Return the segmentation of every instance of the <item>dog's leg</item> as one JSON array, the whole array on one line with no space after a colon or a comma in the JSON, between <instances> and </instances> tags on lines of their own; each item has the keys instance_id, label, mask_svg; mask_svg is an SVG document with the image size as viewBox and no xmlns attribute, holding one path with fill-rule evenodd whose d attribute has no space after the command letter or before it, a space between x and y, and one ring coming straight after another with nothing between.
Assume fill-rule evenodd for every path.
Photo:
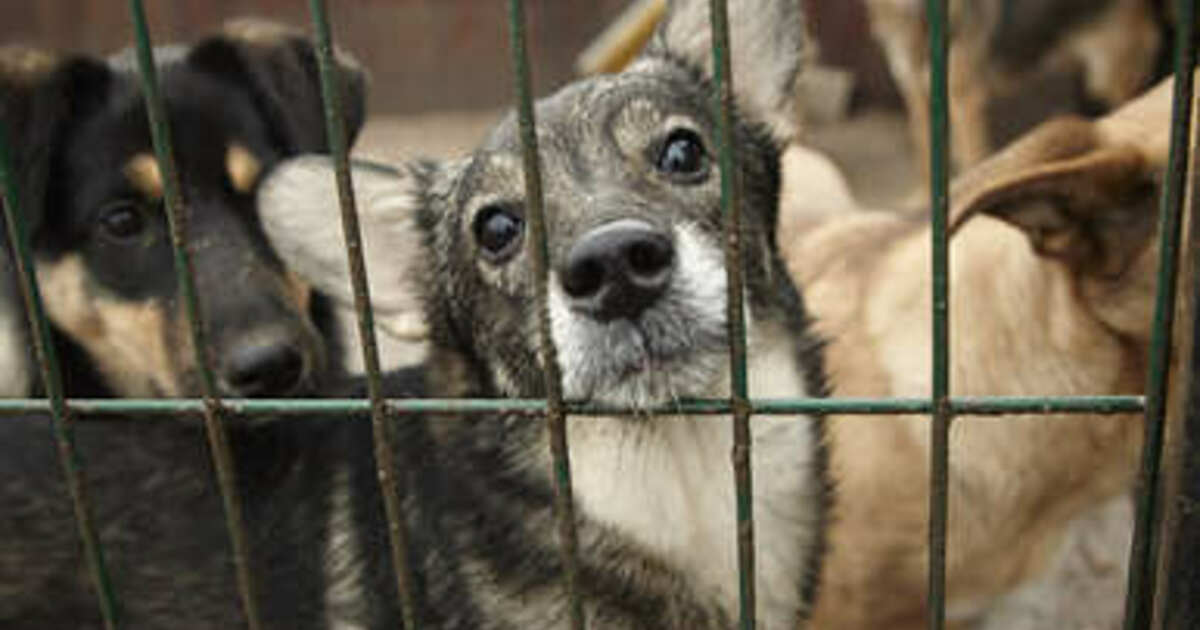
<instances>
[{"instance_id":1,"label":"dog's leg","mask_svg":"<svg viewBox=\"0 0 1200 630\"><path fill-rule=\"evenodd\" d=\"M884 55L905 105L913 149L920 168L922 186L929 180L929 120L928 61L925 42L926 24L922 15L911 6L901 6L885 0L877 0L868 3L874 34L884 51Z\"/></svg>"},{"instance_id":2,"label":"dog's leg","mask_svg":"<svg viewBox=\"0 0 1200 630\"><path fill-rule=\"evenodd\" d=\"M1143 89L1152 75L1162 42L1159 28L1148 2L1144 0L1121 0L1089 27L1083 29L1066 43L1066 54L1083 63L1087 95L1098 99L1110 108L1130 99Z\"/></svg>"},{"instance_id":3,"label":"dog's leg","mask_svg":"<svg viewBox=\"0 0 1200 630\"><path fill-rule=\"evenodd\" d=\"M989 128L988 107L991 97L985 55L979 44L973 41L957 41L951 46L948 72L949 90L949 105L952 124L950 129L953 163L959 169L964 169L986 158L992 151L992 143Z\"/></svg>"}]
</instances>

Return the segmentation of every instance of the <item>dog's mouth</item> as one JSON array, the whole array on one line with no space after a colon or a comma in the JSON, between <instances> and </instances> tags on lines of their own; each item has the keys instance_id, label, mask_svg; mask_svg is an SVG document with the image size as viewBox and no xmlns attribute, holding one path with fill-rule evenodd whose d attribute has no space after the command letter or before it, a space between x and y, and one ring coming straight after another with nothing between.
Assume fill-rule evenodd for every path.
<instances>
[{"instance_id":1,"label":"dog's mouth","mask_svg":"<svg viewBox=\"0 0 1200 630\"><path fill-rule=\"evenodd\" d=\"M622 320L600 325L576 324L574 339L560 345L560 361L563 367L564 394L568 399L641 407L669 404L681 399L712 395L714 386L719 386L725 363L725 334L720 327L711 328L683 318L667 321L667 316L637 322Z\"/></svg>"}]
</instances>

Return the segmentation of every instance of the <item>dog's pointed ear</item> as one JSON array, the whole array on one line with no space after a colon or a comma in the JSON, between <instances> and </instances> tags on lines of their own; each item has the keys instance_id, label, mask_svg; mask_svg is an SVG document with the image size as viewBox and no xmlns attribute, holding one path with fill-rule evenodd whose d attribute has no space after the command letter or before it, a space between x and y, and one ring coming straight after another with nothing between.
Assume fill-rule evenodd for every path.
<instances>
[{"instance_id":1,"label":"dog's pointed ear","mask_svg":"<svg viewBox=\"0 0 1200 630\"><path fill-rule=\"evenodd\" d=\"M781 139L788 139L795 135L797 122L797 76L805 60L807 34L800 0L739 0L728 4L733 85L741 107L755 119L766 122ZM669 58L682 61L712 77L714 64L710 23L710 0L670 0L666 14L642 55L642 59Z\"/></svg>"},{"instance_id":2,"label":"dog's pointed ear","mask_svg":"<svg viewBox=\"0 0 1200 630\"><path fill-rule=\"evenodd\" d=\"M418 270L424 251L417 215L425 203L427 175L418 165L405 165L398 168L357 160L352 163L352 174L372 303L378 325L392 336L406 341L425 338L427 331L419 299ZM281 163L268 177L258 192L258 212L266 234L286 266L345 310L353 310L354 297L342 230L339 197L332 163L328 157L307 155Z\"/></svg>"},{"instance_id":3,"label":"dog's pointed ear","mask_svg":"<svg viewBox=\"0 0 1200 630\"><path fill-rule=\"evenodd\" d=\"M275 23L259 20L237 20L226 25L221 34L203 40L190 50L184 61L189 67L234 84L246 90L267 121L271 122L276 142L291 155L310 152L328 152L328 147L318 63L314 43L299 31ZM366 77L361 67L346 53L339 51L336 57L342 84L342 102L345 110L347 139L352 144L365 120Z\"/></svg>"},{"instance_id":4,"label":"dog's pointed ear","mask_svg":"<svg viewBox=\"0 0 1200 630\"><path fill-rule=\"evenodd\" d=\"M992 215L1023 230L1037 253L1066 262L1077 273L1108 278L1119 277L1152 242L1157 223L1156 202L1158 198L1160 174L1147 160L1143 151L1134 145L1101 143L1091 122L1066 119L1045 125L1038 131L968 174L955 188L956 200L951 211L951 230L956 230L974 215Z\"/></svg>"}]
</instances>

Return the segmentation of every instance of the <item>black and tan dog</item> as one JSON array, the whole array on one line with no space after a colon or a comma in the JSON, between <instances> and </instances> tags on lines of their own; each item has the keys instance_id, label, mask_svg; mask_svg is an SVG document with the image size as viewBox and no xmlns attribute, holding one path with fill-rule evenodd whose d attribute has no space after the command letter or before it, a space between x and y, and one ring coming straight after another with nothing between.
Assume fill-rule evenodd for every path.
<instances>
[{"instance_id":1,"label":"black and tan dog","mask_svg":"<svg viewBox=\"0 0 1200 630\"><path fill-rule=\"evenodd\" d=\"M48 313L63 347L71 395L176 396L198 393L199 379L174 271L161 174L156 161L131 53L104 60L82 57L57 57L27 48L0 48L0 114L12 137L23 210L30 219L38 275ZM200 304L222 393L231 396L287 395L304 390L325 363L322 341L311 319L309 290L286 272L265 241L252 208L258 180L280 159L302 152L323 151L326 144L313 46L300 35L276 24L241 20L193 47L163 47L157 54L163 92L174 133ZM357 132L363 117L363 76L347 67L351 129Z\"/></svg>"},{"instance_id":2,"label":"black and tan dog","mask_svg":"<svg viewBox=\"0 0 1200 630\"><path fill-rule=\"evenodd\" d=\"M146 113L129 53L106 60L83 57L58 57L27 48L0 48L0 113L15 153L15 178L31 231L37 273L71 396L161 397L199 395L199 379L175 275L163 197L164 178L153 157ZM320 333L319 299L286 271L266 240L255 212L255 190L274 164L293 154L327 149L313 45L298 33L269 23L241 21L190 47L168 47L157 50L160 80L173 130L198 292L221 392L228 396L300 395L314 390L329 353ZM199 513L220 519L221 509L202 436L193 423L169 421L140 423L90 417L77 423L76 434L100 539L107 546L123 620L132 627L218 628L234 627L238 619L225 539ZM95 598L86 582L70 509L43 416L0 420L0 626L7 628L100 628ZM4 394L29 395L30 374L23 322L6 269L0 316ZM344 71L351 137L361 127L363 113L364 76L347 61ZM268 466L285 445L250 435L235 444L256 454L243 460L242 471ZM248 514L283 496L265 497L251 488L244 491Z\"/></svg>"}]
</instances>

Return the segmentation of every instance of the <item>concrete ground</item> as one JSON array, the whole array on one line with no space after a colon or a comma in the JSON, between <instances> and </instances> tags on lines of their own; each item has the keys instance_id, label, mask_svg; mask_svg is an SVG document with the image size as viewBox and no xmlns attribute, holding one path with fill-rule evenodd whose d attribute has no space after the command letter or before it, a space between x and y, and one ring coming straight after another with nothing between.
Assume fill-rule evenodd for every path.
<instances>
[{"instance_id":1,"label":"concrete ground","mask_svg":"<svg viewBox=\"0 0 1200 630\"><path fill-rule=\"evenodd\" d=\"M479 142L487 131L504 113L499 111L449 111L406 116L378 116L368 121L356 145L356 152L358 156L385 161L397 161L419 157L448 158L466 154Z\"/></svg>"}]
</instances>

